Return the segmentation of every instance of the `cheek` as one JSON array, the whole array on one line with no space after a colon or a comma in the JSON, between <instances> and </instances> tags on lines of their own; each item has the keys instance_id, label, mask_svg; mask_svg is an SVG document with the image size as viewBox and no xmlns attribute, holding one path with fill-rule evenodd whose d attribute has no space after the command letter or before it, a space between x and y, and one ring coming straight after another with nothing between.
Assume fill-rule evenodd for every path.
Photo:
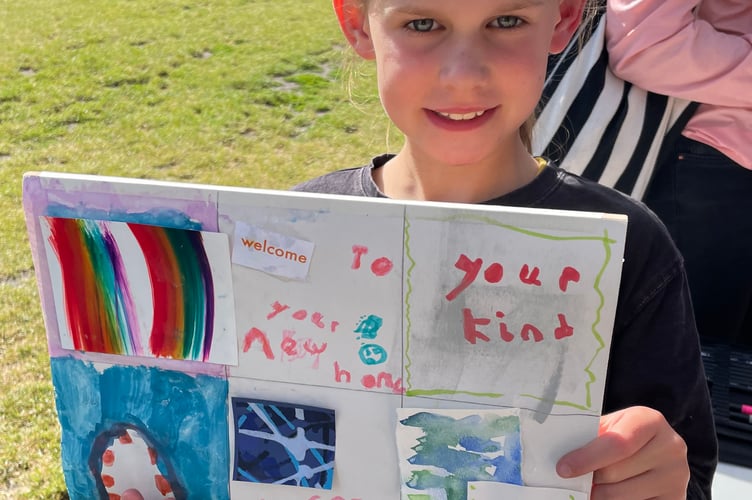
<instances>
[{"instance_id":1,"label":"cheek","mask_svg":"<svg viewBox=\"0 0 752 500\"><path fill-rule=\"evenodd\" d=\"M402 54L391 52L385 52L377 61L377 70L379 91L383 98L404 99L411 95L415 96L424 89L428 88L431 80L431 73L425 58L412 57L408 54Z\"/></svg>"},{"instance_id":2,"label":"cheek","mask_svg":"<svg viewBox=\"0 0 752 500\"><path fill-rule=\"evenodd\" d=\"M499 66L502 70L502 78L506 78L510 83L531 93L540 93L545 79L547 66L548 56L547 52L538 50L538 47L533 47L529 50L518 51L508 56Z\"/></svg>"},{"instance_id":3,"label":"cheek","mask_svg":"<svg viewBox=\"0 0 752 500\"><path fill-rule=\"evenodd\" d=\"M406 78L391 67L378 70L378 92L380 101L383 108L389 118L401 129L401 118L411 107L410 95L415 95L420 86ZM411 93L411 89L415 91Z\"/></svg>"}]
</instances>

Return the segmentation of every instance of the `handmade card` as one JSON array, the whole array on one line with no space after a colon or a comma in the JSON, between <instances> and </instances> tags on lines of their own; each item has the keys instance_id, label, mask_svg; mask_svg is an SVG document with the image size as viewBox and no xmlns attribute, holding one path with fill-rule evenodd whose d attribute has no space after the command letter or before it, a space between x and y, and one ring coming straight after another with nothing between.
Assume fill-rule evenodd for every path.
<instances>
[{"instance_id":1,"label":"handmade card","mask_svg":"<svg viewBox=\"0 0 752 500\"><path fill-rule=\"evenodd\" d=\"M589 493L590 477L564 480L554 473L557 458L595 437L604 389L627 221L619 215L452 204L404 202L90 176L44 173L24 176L24 204L47 333L58 414L62 429L62 464L71 498L217 498L314 500L542 498L581 499Z\"/></svg>"}]
</instances>

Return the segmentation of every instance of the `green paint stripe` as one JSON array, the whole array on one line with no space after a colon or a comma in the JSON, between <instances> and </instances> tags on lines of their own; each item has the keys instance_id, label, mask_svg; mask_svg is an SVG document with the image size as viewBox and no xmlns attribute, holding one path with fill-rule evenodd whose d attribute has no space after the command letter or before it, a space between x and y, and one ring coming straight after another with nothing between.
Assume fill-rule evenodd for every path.
<instances>
[{"instance_id":1,"label":"green paint stripe","mask_svg":"<svg viewBox=\"0 0 752 500\"><path fill-rule=\"evenodd\" d=\"M406 389L406 395L411 396L426 396L449 395L466 395L479 397L498 398L503 397L504 393L484 393L468 391L460 391L452 389Z\"/></svg>"},{"instance_id":2,"label":"green paint stripe","mask_svg":"<svg viewBox=\"0 0 752 500\"><path fill-rule=\"evenodd\" d=\"M405 256L410 264L406 271L407 290L404 297L405 314L404 315L406 324L405 333L405 345L404 350L405 362L404 366L405 372L405 382L406 394L410 394L411 382L411 374L410 370L412 362L409 354L410 350L410 337L412 329L410 300L413 292L412 286L411 275L416 263L411 254L410 247L410 222L405 213L403 217L404 223L403 229L404 233L403 238L404 242Z\"/></svg>"},{"instance_id":3,"label":"green paint stripe","mask_svg":"<svg viewBox=\"0 0 752 500\"><path fill-rule=\"evenodd\" d=\"M596 277L594 288L600 299L600 303L596 311L596 319L592 326L592 333L599 345L585 369L589 377L589 381L586 383L587 403L588 408L592 406L591 399L591 385L597 380L591 368L599 354L605 347L605 343L597 328L601 320L601 312L605 304L605 297L600 288L600 283L612 256L611 248L608 242L608 231L604 229L604 237L603 242L606 255L603 265Z\"/></svg>"},{"instance_id":4,"label":"green paint stripe","mask_svg":"<svg viewBox=\"0 0 752 500\"><path fill-rule=\"evenodd\" d=\"M421 220L429 220L441 222L444 221L450 222L461 221L474 221L506 229L522 234L542 239L553 241L602 241L605 237L596 235L590 236L557 236L525 229L507 224L501 223L489 217L472 215L455 215L445 218L424 218ZM607 239L607 244L614 244L617 240L611 240Z\"/></svg>"}]
</instances>

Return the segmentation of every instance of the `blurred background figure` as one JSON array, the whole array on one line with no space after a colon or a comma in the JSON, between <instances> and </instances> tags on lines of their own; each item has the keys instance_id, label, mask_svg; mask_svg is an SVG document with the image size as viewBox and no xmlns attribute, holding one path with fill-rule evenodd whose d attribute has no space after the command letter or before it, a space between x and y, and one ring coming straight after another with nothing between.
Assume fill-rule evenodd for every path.
<instances>
[{"instance_id":1,"label":"blurred background figure","mask_svg":"<svg viewBox=\"0 0 752 500\"><path fill-rule=\"evenodd\" d=\"M595 24L562 54L551 56L542 109L534 131L533 150L555 160L568 169L644 201L665 223L685 260L719 436L721 460L752 467L752 427L749 416L740 411L752 402L752 2L748 0L601 0Z\"/></svg>"}]
</instances>

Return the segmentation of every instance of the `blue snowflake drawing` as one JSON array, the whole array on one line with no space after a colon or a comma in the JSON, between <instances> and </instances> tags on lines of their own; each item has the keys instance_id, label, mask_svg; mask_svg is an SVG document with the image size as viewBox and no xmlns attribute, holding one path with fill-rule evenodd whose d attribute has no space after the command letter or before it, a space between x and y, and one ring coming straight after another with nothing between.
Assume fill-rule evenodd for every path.
<instances>
[{"instance_id":1,"label":"blue snowflake drawing","mask_svg":"<svg viewBox=\"0 0 752 500\"><path fill-rule=\"evenodd\" d=\"M333 410L299 405L241 398L231 398L235 427L235 458L233 480L299 486L323 489L332 489L335 449L335 416Z\"/></svg>"}]
</instances>

